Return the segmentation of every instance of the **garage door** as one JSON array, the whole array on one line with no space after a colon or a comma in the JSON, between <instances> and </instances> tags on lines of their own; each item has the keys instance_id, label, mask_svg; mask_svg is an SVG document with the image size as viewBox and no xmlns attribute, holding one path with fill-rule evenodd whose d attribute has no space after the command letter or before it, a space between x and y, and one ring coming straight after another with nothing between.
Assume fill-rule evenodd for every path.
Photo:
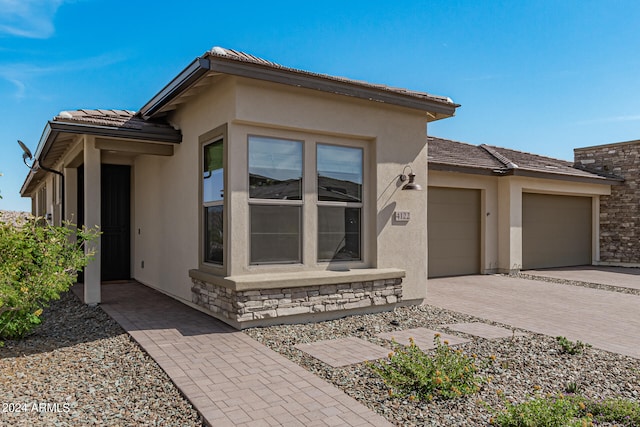
<instances>
[{"instance_id":1,"label":"garage door","mask_svg":"<svg viewBox=\"0 0 640 427\"><path fill-rule=\"evenodd\" d=\"M436 277L471 274L476 274L480 272L480 190L428 187L428 211L427 215L428 235L428 271L429 277Z\"/></svg>"},{"instance_id":2,"label":"garage door","mask_svg":"<svg viewBox=\"0 0 640 427\"><path fill-rule=\"evenodd\" d=\"M590 197L580 197L523 193L523 230L522 234L523 244L523 269L559 267L591 264L592 246L592 209Z\"/></svg>"}]
</instances>

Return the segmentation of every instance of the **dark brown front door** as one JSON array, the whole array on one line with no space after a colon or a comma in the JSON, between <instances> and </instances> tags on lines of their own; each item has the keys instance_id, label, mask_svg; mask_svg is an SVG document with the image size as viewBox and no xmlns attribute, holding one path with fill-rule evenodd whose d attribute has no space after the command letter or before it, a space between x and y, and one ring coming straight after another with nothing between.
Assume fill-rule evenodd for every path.
<instances>
[{"instance_id":1,"label":"dark brown front door","mask_svg":"<svg viewBox=\"0 0 640 427\"><path fill-rule=\"evenodd\" d=\"M131 278L130 269L130 178L131 170L130 166L101 164L101 280L105 281L114 280L125 280Z\"/></svg>"}]
</instances>

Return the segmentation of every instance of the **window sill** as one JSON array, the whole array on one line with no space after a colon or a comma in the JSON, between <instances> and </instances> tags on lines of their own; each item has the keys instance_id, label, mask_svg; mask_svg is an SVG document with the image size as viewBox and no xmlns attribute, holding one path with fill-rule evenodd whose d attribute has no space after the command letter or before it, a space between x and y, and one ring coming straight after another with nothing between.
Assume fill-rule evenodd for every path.
<instances>
[{"instance_id":1,"label":"window sill","mask_svg":"<svg viewBox=\"0 0 640 427\"><path fill-rule=\"evenodd\" d=\"M338 284L350 282L364 282L400 278L404 278L406 274L404 270L391 268L382 269L366 268L364 269L355 269L344 271L338 271L328 270L279 273L264 273L223 277L196 269L189 270L189 276L194 279L210 283L237 291L289 288Z\"/></svg>"}]
</instances>

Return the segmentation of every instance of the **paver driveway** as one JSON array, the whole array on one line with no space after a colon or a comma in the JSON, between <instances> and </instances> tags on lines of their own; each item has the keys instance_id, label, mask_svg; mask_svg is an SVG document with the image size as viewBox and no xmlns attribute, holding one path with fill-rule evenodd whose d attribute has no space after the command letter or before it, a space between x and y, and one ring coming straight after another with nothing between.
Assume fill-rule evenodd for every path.
<instances>
[{"instance_id":1,"label":"paver driveway","mask_svg":"<svg viewBox=\"0 0 640 427\"><path fill-rule=\"evenodd\" d=\"M430 279L428 283L426 303L551 336L564 336L571 340L580 340L602 349L634 357L640 358L640 296L626 294L610 291L495 275Z\"/></svg>"},{"instance_id":2,"label":"paver driveway","mask_svg":"<svg viewBox=\"0 0 640 427\"><path fill-rule=\"evenodd\" d=\"M607 267L583 266L581 267L566 267L524 271L524 273L533 275L560 279L573 280L585 282L637 289L640 289L640 268L618 267Z\"/></svg>"}]
</instances>

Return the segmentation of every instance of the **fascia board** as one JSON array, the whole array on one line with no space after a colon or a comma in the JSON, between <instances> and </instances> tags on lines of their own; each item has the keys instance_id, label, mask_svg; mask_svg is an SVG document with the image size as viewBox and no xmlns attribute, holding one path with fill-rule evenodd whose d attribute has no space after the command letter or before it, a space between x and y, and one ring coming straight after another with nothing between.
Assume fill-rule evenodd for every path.
<instances>
[{"instance_id":1,"label":"fascia board","mask_svg":"<svg viewBox=\"0 0 640 427\"><path fill-rule=\"evenodd\" d=\"M210 68L210 61L206 58L199 57L190 64L140 109L140 113L144 119L152 118L155 113L172 100L178 96L208 72Z\"/></svg>"},{"instance_id":2,"label":"fascia board","mask_svg":"<svg viewBox=\"0 0 640 427\"><path fill-rule=\"evenodd\" d=\"M216 72L273 82L354 97L401 106L413 109L443 114L449 116L453 116L459 104L450 104L428 99L421 100L410 96L379 89L361 86L351 82L327 79L319 76L300 74L293 71L276 69L251 63L239 62L216 57L211 59L210 64L211 70Z\"/></svg>"},{"instance_id":3,"label":"fascia board","mask_svg":"<svg viewBox=\"0 0 640 427\"><path fill-rule=\"evenodd\" d=\"M50 127L57 133L86 134L98 136L132 139L160 142L175 143L180 143L182 139L180 131L175 130L163 132L158 132L142 131L134 129L109 127L109 126L90 125L77 123L59 122L49 122Z\"/></svg>"}]
</instances>

